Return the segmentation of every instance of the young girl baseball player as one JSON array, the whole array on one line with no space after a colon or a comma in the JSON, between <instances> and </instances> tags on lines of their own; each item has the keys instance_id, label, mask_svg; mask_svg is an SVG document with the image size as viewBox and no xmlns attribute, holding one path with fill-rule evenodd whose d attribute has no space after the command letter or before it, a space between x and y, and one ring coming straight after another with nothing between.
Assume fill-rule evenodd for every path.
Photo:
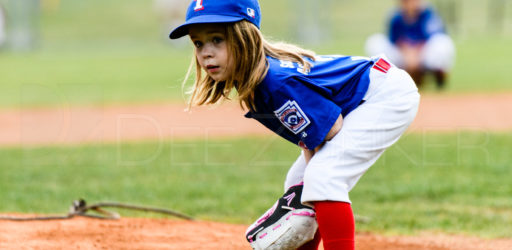
<instances>
[{"instance_id":1,"label":"young girl baseball player","mask_svg":"<svg viewBox=\"0 0 512 250\"><path fill-rule=\"evenodd\" d=\"M175 39L188 34L195 47L196 80L191 92L190 106L212 104L228 98L235 89L241 105L249 111L246 116L255 119L282 137L303 149L301 154L289 170L285 183L285 194L259 219L247 231L247 239L254 249L316 249L321 237L325 249L354 249L355 224L348 194L360 178L388 147L397 141L415 117L419 102L419 96L416 86L408 74L394 66L384 58L371 58L339 56L317 56L312 52L285 43L268 43L260 32L260 9L257 0L193 0L188 8L186 22L171 32L170 38Z\"/></svg>"}]
</instances>

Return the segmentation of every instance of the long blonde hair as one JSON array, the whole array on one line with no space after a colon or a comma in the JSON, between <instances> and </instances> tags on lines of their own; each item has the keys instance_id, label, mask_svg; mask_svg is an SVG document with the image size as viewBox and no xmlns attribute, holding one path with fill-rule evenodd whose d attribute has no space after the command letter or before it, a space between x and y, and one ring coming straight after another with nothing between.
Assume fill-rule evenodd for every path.
<instances>
[{"instance_id":1,"label":"long blonde hair","mask_svg":"<svg viewBox=\"0 0 512 250\"><path fill-rule=\"evenodd\" d=\"M208 104L215 104L224 99L229 99L233 89L236 89L241 107L255 111L254 93L257 86L262 82L266 75L269 67L266 58L268 56L278 59L295 62L304 66L304 70L309 71L312 65L306 58L313 60L315 55L313 51L306 50L294 45L281 42L277 43L273 43L266 41L258 28L248 21L243 20L239 22L226 24L225 28L227 47L228 47L229 59L234 67L230 75L230 78L225 81L217 82L206 74L203 76L203 71L196 56L196 52L194 49L194 56L182 86L184 86L190 76L195 64L196 72L195 83L187 94L190 94L189 107L198 106Z\"/></svg>"}]
</instances>

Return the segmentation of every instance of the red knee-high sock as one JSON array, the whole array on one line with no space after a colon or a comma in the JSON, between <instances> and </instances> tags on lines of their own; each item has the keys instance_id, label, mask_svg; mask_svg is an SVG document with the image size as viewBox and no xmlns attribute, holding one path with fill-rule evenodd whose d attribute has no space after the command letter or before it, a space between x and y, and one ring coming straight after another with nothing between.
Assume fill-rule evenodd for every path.
<instances>
[{"instance_id":1,"label":"red knee-high sock","mask_svg":"<svg viewBox=\"0 0 512 250\"><path fill-rule=\"evenodd\" d=\"M324 249L327 250L355 250L355 224L353 212L350 204L344 202L322 201L314 203L320 233L323 241Z\"/></svg>"},{"instance_id":2,"label":"red knee-high sock","mask_svg":"<svg viewBox=\"0 0 512 250\"><path fill-rule=\"evenodd\" d=\"M319 246L321 239L320 233L318 229L313 240L310 241L305 244L297 249L298 250L317 250Z\"/></svg>"}]
</instances>

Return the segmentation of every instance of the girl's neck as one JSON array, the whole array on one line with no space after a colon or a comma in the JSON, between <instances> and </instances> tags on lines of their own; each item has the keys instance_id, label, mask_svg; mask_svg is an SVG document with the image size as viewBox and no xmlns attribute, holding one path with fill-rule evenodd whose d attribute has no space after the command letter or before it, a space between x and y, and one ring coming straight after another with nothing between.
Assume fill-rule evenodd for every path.
<instances>
[{"instance_id":1,"label":"girl's neck","mask_svg":"<svg viewBox=\"0 0 512 250\"><path fill-rule=\"evenodd\" d=\"M405 10L403 11L404 15L404 20L408 23L413 23L416 21L423 10L424 8L424 6L422 6L420 7L415 9Z\"/></svg>"}]
</instances>

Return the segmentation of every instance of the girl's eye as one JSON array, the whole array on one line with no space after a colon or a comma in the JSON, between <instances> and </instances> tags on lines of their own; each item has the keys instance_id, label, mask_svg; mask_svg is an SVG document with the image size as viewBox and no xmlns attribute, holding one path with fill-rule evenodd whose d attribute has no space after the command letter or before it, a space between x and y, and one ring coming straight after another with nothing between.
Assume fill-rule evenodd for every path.
<instances>
[{"instance_id":1,"label":"girl's eye","mask_svg":"<svg viewBox=\"0 0 512 250\"><path fill-rule=\"evenodd\" d=\"M222 42L224 40L222 38L218 37L214 37L212 40L212 41L214 44L218 44Z\"/></svg>"},{"instance_id":2,"label":"girl's eye","mask_svg":"<svg viewBox=\"0 0 512 250\"><path fill-rule=\"evenodd\" d=\"M195 41L193 42L196 48L200 48L202 45L203 44L199 41Z\"/></svg>"}]
</instances>

